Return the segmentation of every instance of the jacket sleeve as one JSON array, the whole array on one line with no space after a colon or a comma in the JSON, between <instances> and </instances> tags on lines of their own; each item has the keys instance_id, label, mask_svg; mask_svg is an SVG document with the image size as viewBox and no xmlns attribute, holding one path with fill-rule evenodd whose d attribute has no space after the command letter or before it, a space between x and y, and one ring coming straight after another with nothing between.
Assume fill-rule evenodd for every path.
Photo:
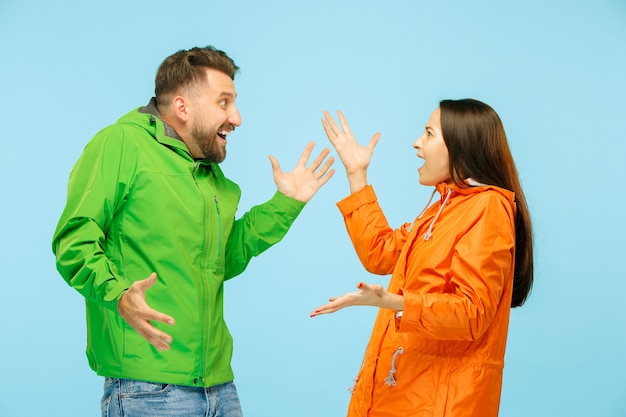
<instances>
[{"instance_id":1,"label":"jacket sleeve","mask_svg":"<svg viewBox=\"0 0 626 417\"><path fill-rule=\"evenodd\" d=\"M240 218L235 221L226 245L225 280L230 279L242 273L250 262L251 258L260 254L283 238L305 205L305 203L276 192L272 198L265 203L254 207Z\"/></svg>"},{"instance_id":2,"label":"jacket sleeve","mask_svg":"<svg viewBox=\"0 0 626 417\"><path fill-rule=\"evenodd\" d=\"M408 223L395 230L390 227L386 218L379 205L373 188L369 185L352 194L337 204L343 216L347 230L357 254L361 262L367 271L376 274L383 275L392 273L408 234Z\"/></svg>"},{"instance_id":3,"label":"jacket sleeve","mask_svg":"<svg viewBox=\"0 0 626 417\"><path fill-rule=\"evenodd\" d=\"M86 147L70 175L66 205L59 221L53 237L52 248L56 258L56 266L64 280L88 300L117 311L117 300L125 290L129 288L131 283L119 276L105 253L106 232L111 220L121 208L128 189L128 181L121 168L127 157L124 148L123 131L113 126L100 132Z\"/></svg>"},{"instance_id":4,"label":"jacket sleeve","mask_svg":"<svg viewBox=\"0 0 626 417\"><path fill-rule=\"evenodd\" d=\"M507 285L512 288L512 283L506 281L513 280L515 236L512 214L504 205L493 203L487 205L473 225L458 241L453 250L449 274L451 293L415 293L401 288L398 292L404 296L404 306L403 315L397 327L400 332L418 331L422 336L442 340L476 340L488 329L501 303L511 301L502 299Z\"/></svg>"}]
</instances>

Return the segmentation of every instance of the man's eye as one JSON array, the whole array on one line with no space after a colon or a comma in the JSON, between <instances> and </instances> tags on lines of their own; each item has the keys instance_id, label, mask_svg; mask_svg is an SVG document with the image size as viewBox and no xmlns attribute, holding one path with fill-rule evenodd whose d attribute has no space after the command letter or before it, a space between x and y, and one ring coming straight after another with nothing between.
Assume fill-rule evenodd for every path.
<instances>
[{"instance_id":1,"label":"man's eye","mask_svg":"<svg viewBox=\"0 0 626 417\"><path fill-rule=\"evenodd\" d=\"M224 99L224 100L219 101L219 105L222 107L226 107L228 103L227 100Z\"/></svg>"}]
</instances>

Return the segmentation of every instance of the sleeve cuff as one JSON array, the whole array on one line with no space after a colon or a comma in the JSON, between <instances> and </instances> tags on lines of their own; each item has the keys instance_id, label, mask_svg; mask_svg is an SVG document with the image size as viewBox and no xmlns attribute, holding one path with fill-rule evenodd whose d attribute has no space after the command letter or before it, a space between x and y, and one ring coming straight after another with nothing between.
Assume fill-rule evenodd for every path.
<instances>
[{"instance_id":1,"label":"sleeve cuff","mask_svg":"<svg viewBox=\"0 0 626 417\"><path fill-rule=\"evenodd\" d=\"M337 205L343 216L345 216L356 210L361 207L367 204L373 203L377 201L377 197L371 185L368 185L363 188L357 192L353 193L344 199L338 202Z\"/></svg>"},{"instance_id":2,"label":"sleeve cuff","mask_svg":"<svg viewBox=\"0 0 626 417\"><path fill-rule=\"evenodd\" d=\"M422 309L422 301L420 296L416 294L404 293L402 289L398 289L398 294L403 296L404 302L401 318L396 320L396 330L399 332L412 332L419 327Z\"/></svg>"},{"instance_id":3,"label":"sleeve cuff","mask_svg":"<svg viewBox=\"0 0 626 417\"><path fill-rule=\"evenodd\" d=\"M293 198L287 196L277 191L276 192L270 201L270 202L281 208L286 214L290 215L294 218L298 216L306 204L306 203Z\"/></svg>"},{"instance_id":4,"label":"sleeve cuff","mask_svg":"<svg viewBox=\"0 0 626 417\"><path fill-rule=\"evenodd\" d=\"M103 298L102 305L107 308L111 309L113 311L117 312L117 308L119 300L124 293L129 289L130 285L126 282L118 281L110 287L106 294Z\"/></svg>"}]
</instances>

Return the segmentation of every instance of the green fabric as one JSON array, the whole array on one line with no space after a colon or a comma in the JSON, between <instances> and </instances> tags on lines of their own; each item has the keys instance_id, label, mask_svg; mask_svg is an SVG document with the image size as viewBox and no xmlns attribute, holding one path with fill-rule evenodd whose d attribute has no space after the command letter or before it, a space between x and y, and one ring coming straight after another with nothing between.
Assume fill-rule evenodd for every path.
<instances>
[{"instance_id":1,"label":"green fabric","mask_svg":"<svg viewBox=\"0 0 626 417\"><path fill-rule=\"evenodd\" d=\"M234 220L241 192L237 185L226 178L218 165L193 160L183 142L165 135L163 121L138 109L122 117L117 123L102 130L89 142L70 176L67 203L53 237L53 250L57 257L57 268L64 279L85 297L88 330L87 354L91 368L100 375L192 386L210 386L234 380L230 362L232 354L232 338L223 319L223 281L242 273L251 259L282 239L305 204L277 192L268 202L254 207L239 219ZM170 351L159 352L129 326L117 313L117 301L133 281L147 278L153 271L158 274L157 283L146 292L147 303L153 308L174 317L176 325L154 324L173 337Z\"/></svg>"}]
</instances>

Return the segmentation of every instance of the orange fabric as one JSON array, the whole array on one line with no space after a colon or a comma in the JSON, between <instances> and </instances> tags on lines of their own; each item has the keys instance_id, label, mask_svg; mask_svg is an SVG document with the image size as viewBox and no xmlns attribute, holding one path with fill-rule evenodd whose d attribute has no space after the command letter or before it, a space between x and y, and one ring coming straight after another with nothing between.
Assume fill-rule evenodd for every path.
<instances>
[{"instance_id":1,"label":"orange fabric","mask_svg":"<svg viewBox=\"0 0 626 417\"><path fill-rule=\"evenodd\" d=\"M401 318L397 319L393 310L381 309L377 317L348 410L348 417L434 416L439 417L492 417L498 414L513 282L515 235L515 206L513 193L493 186L462 188L441 183L436 186L442 198L426 210L420 219L394 230L388 224L370 185L338 203L357 254L367 270L376 274L392 274L388 291L404 295L404 308ZM449 192L453 192L432 227L432 235L428 241L423 238ZM385 384L394 364L395 387ZM401 352L394 355L401 346Z\"/></svg>"}]
</instances>

